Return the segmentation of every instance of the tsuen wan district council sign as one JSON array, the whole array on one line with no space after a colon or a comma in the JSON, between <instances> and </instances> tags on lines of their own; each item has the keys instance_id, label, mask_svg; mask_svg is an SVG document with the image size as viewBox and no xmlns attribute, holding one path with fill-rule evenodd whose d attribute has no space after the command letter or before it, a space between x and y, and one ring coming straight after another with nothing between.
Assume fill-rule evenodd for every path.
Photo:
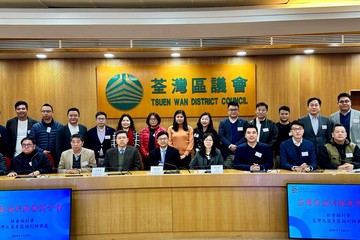
<instances>
[{"instance_id":1,"label":"tsuen wan district council sign","mask_svg":"<svg viewBox=\"0 0 360 240\"><path fill-rule=\"evenodd\" d=\"M150 112L156 112L162 117L173 117L174 112L179 109L184 110L188 117L199 117L204 111L209 112L214 116L227 116L227 103L234 100L240 104L240 116L252 116L255 110L256 98L255 64L231 64L205 65L195 64L193 65L142 65L120 66L103 66L97 67L97 79L98 111L105 111L109 118L118 118L123 113L128 113L135 118L146 118Z\"/></svg>"}]
</instances>

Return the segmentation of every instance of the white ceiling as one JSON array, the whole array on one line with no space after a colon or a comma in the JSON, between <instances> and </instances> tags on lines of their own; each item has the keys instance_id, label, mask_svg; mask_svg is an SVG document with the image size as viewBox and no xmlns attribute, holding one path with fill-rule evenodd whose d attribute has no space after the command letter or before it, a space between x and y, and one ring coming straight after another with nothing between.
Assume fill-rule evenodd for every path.
<instances>
[{"instance_id":1,"label":"white ceiling","mask_svg":"<svg viewBox=\"0 0 360 240\"><path fill-rule=\"evenodd\" d=\"M46 52L50 58L102 58L104 52L112 52L118 57L168 57L173 48L177 47L176 43L186 42L185 46L176 48L186 57L221 56L233 56L237 51L246 50L249 55L288 54L301 54L303 49L311 47L315 48L317 53L359 52L360 46L358 39L360 31L360 1L329 1L325 5L319 6L319 1L299 0L185 0L71 0L33 0L11 1L0 0L0 59L34 58L35 52ZM95 46L90 45L96 43L100 44L111 41L114 45ZM46 47L44 41L54 41L56 46ZM75 47L65 47L68 40L72 40ZM141 40L149 44L149 40L153 40L150 45L141 45ZM215 43L211 46L202 46L209 41ZM319 34L321 36L298 36ZM328 40L336 37L336 42ZM123 46L116 45L123 42ZM171 42L176 42L173 47Z\"/></svg>"}]
</instances>

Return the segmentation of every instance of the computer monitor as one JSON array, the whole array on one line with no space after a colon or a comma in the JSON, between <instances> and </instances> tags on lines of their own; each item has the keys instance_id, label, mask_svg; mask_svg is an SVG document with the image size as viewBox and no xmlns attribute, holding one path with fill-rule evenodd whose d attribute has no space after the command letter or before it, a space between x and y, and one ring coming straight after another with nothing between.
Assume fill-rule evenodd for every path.
<instances>
[{"instance_id":1,"label":"computer monitor","mask_svg":"<svg viewBox=\"0 0 360 240\"><path fill-rule=\"evenodd\" d=\"M72 190L67 188L65 189L42 189L20 190L0 190L0 239L13 240L47 239L56 240L70 240L71 212L71 208Z\"/></svg>"},{"instance_id":2,"label":"computer monitor","mask_svg":"<svg viewBox=\"0 0 360 240\"><path fill-rule=\"evenodd\" d=\"M316 184L288 183L287 188L288 226L289 238L294 239L360 239L360 232L358 227L360 224L360 184Z\"/></svg>"}]
</instances>

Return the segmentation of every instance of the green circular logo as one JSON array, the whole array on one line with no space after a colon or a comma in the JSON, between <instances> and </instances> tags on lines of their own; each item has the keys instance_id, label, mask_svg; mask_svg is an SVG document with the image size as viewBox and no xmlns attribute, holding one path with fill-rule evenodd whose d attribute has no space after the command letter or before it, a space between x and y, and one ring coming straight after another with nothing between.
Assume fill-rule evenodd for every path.
<instances>
[{"instance_id":1,"label":"green circular logo","mask_svg":"<svg viewBox=\"0 0 360 240\"><path fill-rule=\"evenodd\" d=\"M111 105L117 109L122 110L129 110L137 106L140 102L142 98L143 93L143 89L141 84L139 80L134 76L130 74L125 73L121 73L114 76L108 81L106 88L106 96L107 100Z\"/></svg>"}]
</instances>

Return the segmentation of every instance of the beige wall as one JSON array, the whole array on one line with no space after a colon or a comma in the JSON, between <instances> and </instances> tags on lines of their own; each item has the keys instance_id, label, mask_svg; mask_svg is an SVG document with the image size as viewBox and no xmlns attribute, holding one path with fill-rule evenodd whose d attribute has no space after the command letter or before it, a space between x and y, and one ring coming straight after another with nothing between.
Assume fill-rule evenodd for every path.
<instances>
[{"instance_id":1,"label":"beige wall","mask_svg":"<svg viewBox=\"0 0 360 240\"><path fill-rule=\"evenodd\" d=\"M360 54L329 54L325 55L296 55L262 56L239 58L198 58L176 59L129 59L121 60L85 59L28 60L0 60L0 84L1 88L0 103L0 124L5 125L7 119L14 116L14 103L18 100L26 100L29 104L29 115L37 119L41 118L40 109L41 105L46 102L54 106L55 119L66 124L66 110L74 106L79 108L81 112L81 123L89 128L94 125L94 115L97 111L96 90L96 66L163 64L189 64L193 63L206 64L234 63L238 64L245 63L255 63L257 70L257 101L265 101L269 106L269 118L277 121L277 109L282 105L288 105L291 109L292 120L306 113L306 103L307 99L314 96L319 97L323 101L322 114L327 115L337 110L336 99L339 92L348 92L354 89L360 89ZM145 119L136 119L135 123L138 131L145 126ZM162 126L167 127L172 124L172 119L162 119ZM198 118L188 119L191 126L195 127ZM116 127L117 119L109 120L109 125ZM216 128L221 117L214 119ZM200 115L204 110L200 105L198 111ZM224 107L224 118L228 114Z\"/></svg>"}]
</instances>

